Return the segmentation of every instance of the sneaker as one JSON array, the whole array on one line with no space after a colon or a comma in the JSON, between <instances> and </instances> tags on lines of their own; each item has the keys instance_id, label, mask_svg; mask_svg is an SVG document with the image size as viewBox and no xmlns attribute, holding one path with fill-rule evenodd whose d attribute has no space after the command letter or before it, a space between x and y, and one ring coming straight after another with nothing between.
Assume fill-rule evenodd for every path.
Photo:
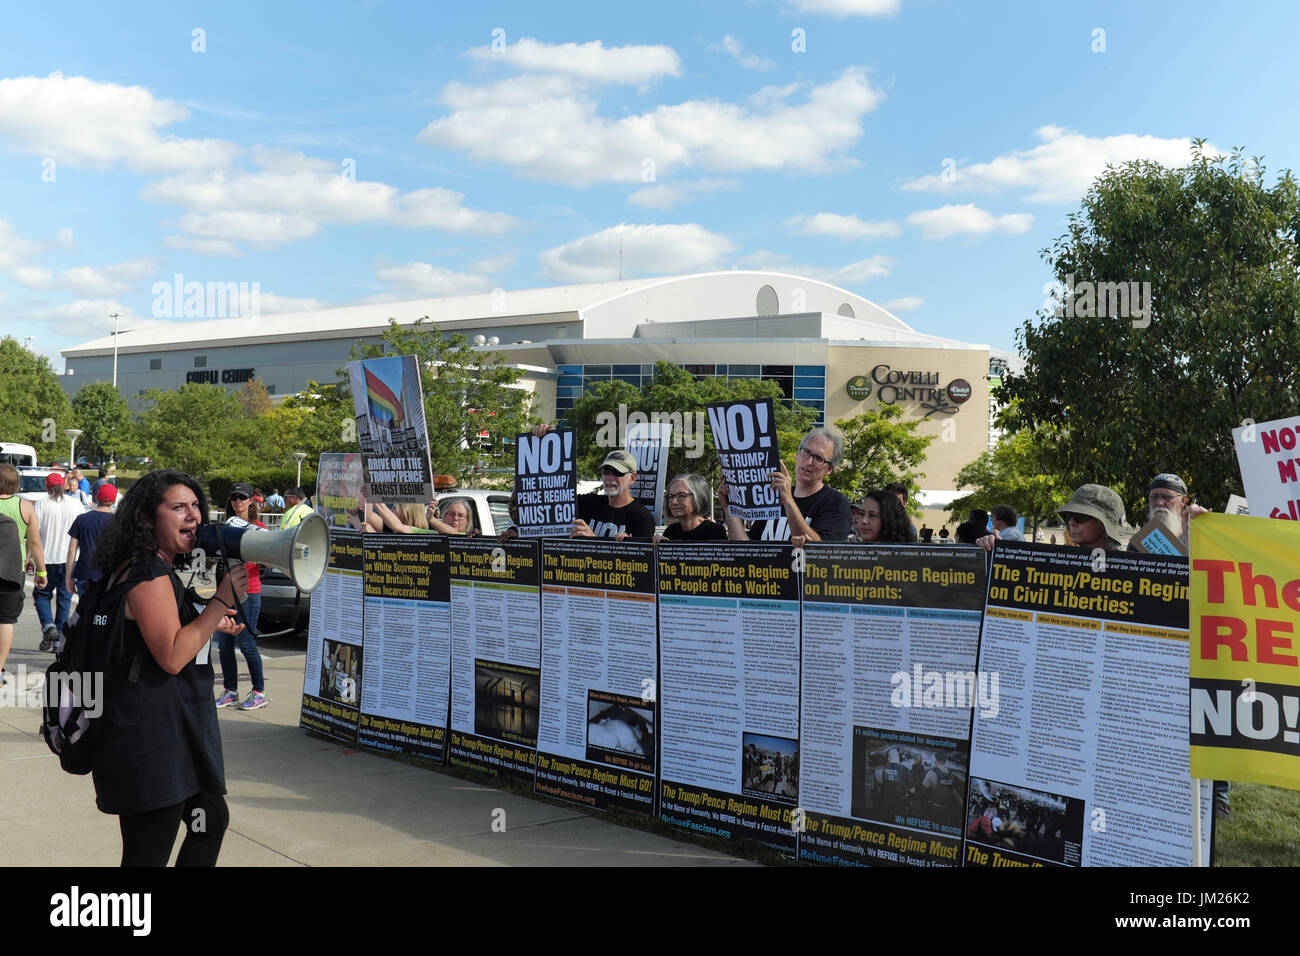
<instances>
[{"instance_id":1,"label":"sneaker","mask_svg":"<svg viewBox=\"0 0 1300 956\"><path fill-rule=\"evenodd\" d=\"M246 699L240 704L240 708L244 710L249 710L258 709L267 706L269 702L269 698L263 692L252 691Z\"/></svg>"},{"instance_id":2,"label":"sneaker","mask_svg":"<svg viewBox=\"0 0 1300 956\"><path fill-rule=\"evenodd\" d=\"M237 704L239 700L237 695L234 691L227 690L216 700L215 707L222 708Z\"/></svg>"},{"instance_id":3,"label":"sneaker","mask_svg":"<svg viewBox=\"0 0 1300 956\"><path fill-rule=\"evenodd\" d=\"M57 643L58 633L57 628L53 625L49 625L44 629L43 638L39 646L39 651L52 651Z\"/></svg>"}]
</instances>

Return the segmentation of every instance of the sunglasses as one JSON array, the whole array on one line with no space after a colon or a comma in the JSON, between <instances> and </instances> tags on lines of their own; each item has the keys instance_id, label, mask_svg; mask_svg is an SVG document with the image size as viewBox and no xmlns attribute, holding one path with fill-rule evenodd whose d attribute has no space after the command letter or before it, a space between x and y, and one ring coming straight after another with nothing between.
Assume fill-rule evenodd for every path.
<instances>
[{"instance_id":1,"label":"sunglasses","mask_svg":"<svg viewBox=\"0 0 1300 956\"><path fill-rule=\"evenodd\" d=\"M602 476L608 476L623 477L625 473L611 466L603 466L601 472Z\"/></svg>"},{"instance_id":2,"label":"sunglasses","mask_svg":"<svg viewBox=\"0 0 1300 956\"><path fill-rule=\"evenodd\" d=\"M250 500L248 495L232 495L230 498L231 501L243 501Z\"/></svg>"},{"instance_id":3,"label":"sunglasses","mask_svg":"<svg viewBox=\"0 0 1300 956\"><path fill-rule=\"evenodd\" d=\"M1075 513L1062 513L1061 516L1063 521L1067 523L1083 523L1089 520L1092 516Z\"/></svg>"}]
</instances>

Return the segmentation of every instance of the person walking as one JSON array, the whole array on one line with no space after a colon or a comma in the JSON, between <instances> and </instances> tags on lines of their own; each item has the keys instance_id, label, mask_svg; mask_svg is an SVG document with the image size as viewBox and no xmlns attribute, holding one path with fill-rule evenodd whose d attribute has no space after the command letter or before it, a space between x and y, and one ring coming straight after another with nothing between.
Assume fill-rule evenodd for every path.
<instances>
[{"instance_id":1,"label":"person walking","mask_svg":"<svg viewBox=\"0 0 1300 956\"><path fill-rule=\"evenodd\" d=\"M102 574L95 564L95 557L99 541L104 531L112 521L118 493L114 485L106 483L96 491L96 507L91 511L82 513L74 522L69 531L69 543L65 568L67 589L82 596L89 583L100 578Z\"/></svg>"},{"instance_id":2,"label":"person walking","mask_svg":"<svg viewBox=\"0 0 1300 956\"><path fill-rule=\"evenodd\" d=\"M0 466L0 514L14 521L20 546L19 561L0 582L0 686L8 682L4 667L14 638L14 626L21 613L24 601L24 570L29 554L35 565L36 571L35 587L44 586L48 578L36 514L31 503L18 497L21 486L21 475L13 465L4 462Z\"/></svg>"},{"instance_id":3,"label":"person walking","mask_svg":"<svg viewBox=\"0 0 1300 956\"><path fill-rule=\"evenodd\" d=\"M236 635L220 630L212 635L217 639L223 686L223 692L214 703L218 709L237 704L243 710L261 709L270 702L265 693L264 671L261 656L256 641L261 598L260 566L247 561L245 568L248 580L243 606L247 626ZM233 486L228 499L226 525L232 527L267 527L257 519L259 514L252 487L244 482ZM251 688L249 696L241 703L238 694L238 668L235 653L236 646L243 655L248 666Z\"/></svg>"},{"instance_id":4,"label":"person walking","mask_svg":"<svg viewBox=\"0 0 1300 956\"><path fill-rule=\"evenodd\" d=\"M38 521L43 553L47 556L47 577L44 585L33 588L33 602L37 612L42 632L40 651L53 651L69 615L73 591L67 585L66 566L62 559L68 553L70 544L69 531L75 521L85 512L78 498L65 493L64 477L56 471L46 477L47 497L33 504ZM50 607L52 597L55 601L53 614Z\"/></svg>"}]
</instances>

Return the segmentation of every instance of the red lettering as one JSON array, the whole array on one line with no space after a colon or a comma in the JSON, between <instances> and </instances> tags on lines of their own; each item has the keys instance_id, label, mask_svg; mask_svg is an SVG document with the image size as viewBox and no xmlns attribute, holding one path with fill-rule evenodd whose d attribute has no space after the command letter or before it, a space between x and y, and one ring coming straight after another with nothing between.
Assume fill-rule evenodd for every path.
<instances>
[{"instance_id":1,"label":"red lettering","mask_svg":"<svg viewBox=\"0 0 1300 956\"><path fill-rule=\"evenodd\" d=\"M1193 570L1207 572L1207 599L1210 603L1219 604L1224 603L1225 579L1226 575L1235 571L1235 564L1230 561L1222 561L1201 559L1193 562Z\"/></svg>"},{"instance_id":2,"label":"red lettering","mask_svg":"<svg viewBox=\"0 0 1300 956\"><path fill-rule=\"evenodd\" d=\"M1201 619L1201 656L1203 660L1218 660L1218 648L1229 647L1231 660L1244 662L1250 660L1244 641L1247 629L1245 621L1234 617L1203 615Z\"/></svg>"},{"instance_id":3,"label":"red lettering","mask_svg":"<svg viewBox=\"0 0 1300 956\"><path fill-rule=\"evenodd\" d=\"M1300 612L1300 580L1293 580L1284 585L1282 592L1282 600L1293 610Z\"/></svg>"},{"instance_id":4,"label":"red lettering","mask_svg":"<svg viewBox=\"0 0 1300 956\"><path fill-rule=\"evenodd\" d=\"M1280 483L1297 482L1296 459L1280 459L1277 463L1279 474Z\"/></svg>"},{"instance_id":5,"label":"red lettering","mask_svg":"<svg viewBox=\"0 0 1300 956\"><path fill-rule=\"evenodd\" d=\"M1300 660L1296 656L1276 653L1278 649L1289 650L1293 647L1290 637L1279 636L1274 633L1278 631L1292 633L1294 629L1291 622L1261 619L1256 622L1257 637L1256 641L1258 662L1264 664L1274 664L1286 666L1300 666Z\"/></svg>"},{"instance_id":6,"label":"red lettering","mask_svg":"<svg viewBox=\"0 0 1300 956\"><path fill-rule=\"evenodd\" d=\"M1256 606L1256 589L1262 590L1265 605L1270 608L1278 608L1276 583L1269 575L1254 576L1252 571L1253 565L1247 562L1242 562L1239 566L1241 575L1242 595L1243 603L1250 606Z\"/></svg>"}]
</instances>

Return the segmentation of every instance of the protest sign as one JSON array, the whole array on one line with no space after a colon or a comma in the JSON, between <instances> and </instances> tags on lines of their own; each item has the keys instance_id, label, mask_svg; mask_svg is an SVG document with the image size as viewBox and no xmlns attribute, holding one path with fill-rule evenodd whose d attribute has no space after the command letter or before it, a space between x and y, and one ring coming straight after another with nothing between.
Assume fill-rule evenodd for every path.
<instances>
[{"instance_id":1,"label":"protest sign","mask_svg":"<svg viewBox=\"0 0 1300 956\"><path fill-rule=\"evenodd\" d=\"M1160 555L998 542L993 557L981 634L978 672L1000 675L997 713L974 712L963 865L986 867L1093 866L1188 866L1193 862L1191 781L1187 759L1188 565L1185 558ZM1202 820L1209 820L1209 785L1198 794ZM1209 824L1203 827L1203 852L1208 852Z\"/></svg>"},{"instance_id":2,"label":"protest sign","mask_svg":"<svg viewBox=\"0 0 1300 956\"><path fill-rule=\"evenodd\" d=\"M781 470L773 404L771 399L712 403L706 406L715 446L719 456L722 476L727 485L729 513L743 521L753 521L780 518L785 514L784 509L770 483L772 473Z\"/></svg>"},{"instance_id":3,"label":"protest sign","mask_svg":"<svg viewBox=\"0 0 1300 956\"><path fill-rule=\"evenodd\" d=\"M960 866L972 708L996 715L1000 692L996 677L974 669L986 582L985 553L977 549L899 545L814 544L808 547L803 585L800 806L807 812L798 852L804 861L869 866Z\"/></svg>"},{"instance_id":4,"label":"protest sign","mask_svg":"<svg viewBox=\"0 0 1300 956\"><path fill-rule=\"evenodd\" d=\"M448 762L497 776L533 780L537 742L540 684L540 542L517 540L502 542L453 536L448 538L452 652L451 700Z\"/></svg>"},{"instance_id":5,"label":"protest sign","mask_svg":"<svg viewBox=\"0 0 1300 956\"><path fill-rule=\"evenodd\" d=\"M365 747L443 762L445 751L450 672L450 629L447 537L442 535L370 534L364 535L363 563L366 678L361 688L358 742Z\"/></svg>"},{"instance_id":6,"label":"protest sign","mask_svg":"<svg viewBox=\"0 0 1300 956\"><path fill-rule=\"evenodd\" d=\"M1300 416L1263 423L1251 423L1233 429L1232 433L1244 489L1252 514L1263 517L1300 520L1300 451L1296 448L1300 437Z\"/></svg>"},{"instance_id":7,"label":"protest sign","mask_svg":"<svg viewBox=\"0 0 1300 956\"><path fill-rule=\"evenodd\" d=\"M1234 494L1229 496L1225 509L1225 513L1237 515L1250 515L1247 499Z\"/></svg>"},{"instance_id":8,"label":"protest sign","mask_svg":"<svg viewBox=\"0 0 1300 956\"><path fill-rule=\"evenodd\" d=\"M356 742L363 652L363 559L362 534L358 531L330 528L330 557L322 581L312 594L300 726L349 742Z\"/></svg>"},{"instance_id":9,"label":"protest sign","mask_svg":"<svg viewBox=\"0 0 1300 956\"><path fill-rule=\"evenodd\" d=\"M800 770L799 697L800 654L799 577L792 548L787 545L720 546L709 544L659 544L659 575L661 775L660 816L668 824L698 833L729 839L752 839L791 855L796 851Z\"/></svg>"},{"instance_id":10,"label":"protest sign","mask_svg":"<svg viewBox=\"0 0 1300 956\"><path fill-rule=\"evenodd\" d=\"M568 537L576 514L577 480L573 430L556 430L539 437L530 433L517 436L515 484L519 516L518 532L523 537Z\"/></svg>"},{"instance_id":11,"label":"protest sign","mask_svg":"<svg viewBox=\"0 0 1300 956\"><path fill-rule=\"evenodd\" d=\"M657 734L657 650L654 546L649 544L573 540L542 543L542 600L541 699L535 791L595 809L613 808L646 814L653 813Z\"/></svg>"},{"instance_id":12,"label":"protest sign","mask_svg":"<svg viewBox=\"0 0 1300 956\"><path fill-rule=\"evenodd\" d=\"M325 453L319 457L317 469L317 483L315 499L315 511L323 516L331 527L350 527L359 529L361 520L357 511L364 511L366 505L362 490L364 479L362 456L356 453Z\"/></svg>"},{"instance_id":13,"label":"protest sign","mask_svg":"<svg viewBox=\"0 0 1300 956\"><path fill-rule=\"evenodd\" d=\"M650 511L656 525L661 524L664 497L667 463L673 425L669 422L632 423L627 426L626 449L637 462L637 478L630 490L631 495Z\"/></svg>"},{"instance_id":14,"label":"protest sign","mask_svg":"<svg viewBox=\"0 0 1300 956\"><path fill-rule=\"evenodd\" d=\"M366 479L372 499L388 503L406 502L427 503L433 497L432 470L419 367L415 356L405 355L353 361L347 364Z\"/></svg>"},{"instance_id":15,"label":"protest sign","mask_svg":"<svg viewBox=\"0 0 1300 956\"><path fill-rule=\"evenodd\" d=\"M1242 780L1300 790L1300 657L1296 634L1300 612L1300 527L1255 517L1208 514L1194 519L1191 542L1191 600L1192 646L1190 684L1191 726L1191 773L1200 779Z\"/></svg>"},{"instance_id":16,"label":"protest sign","mask_svg":"<svg viewBox=\"0 0 1300 956\"><path fill-rule=\"evenodd\" d=\"M1181 539L1180 529L1173 527L1182 523L1181 516L1174 514L1170 516L1172 524L1162 514L1158 514L1132 536L1130 543L1137 550L1142 552L1186 557L1187 549Z\"/></svg>"}]
</instances>

